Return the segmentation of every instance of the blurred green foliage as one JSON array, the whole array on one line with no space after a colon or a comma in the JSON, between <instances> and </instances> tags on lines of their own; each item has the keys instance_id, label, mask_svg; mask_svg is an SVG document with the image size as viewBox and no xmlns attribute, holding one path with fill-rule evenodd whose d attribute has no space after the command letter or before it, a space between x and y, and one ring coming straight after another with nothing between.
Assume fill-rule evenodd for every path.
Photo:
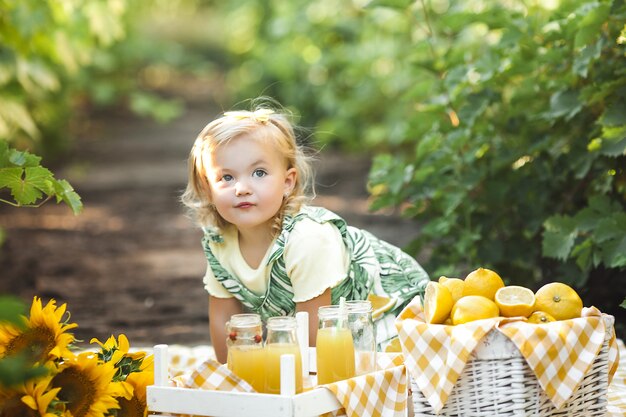
<instances>
[{"instance_id":1,"label":"blurred green foliage","mask_svg":"<svg viewBox=\"0 0 626 417\"><path fill-rule=\"evenodd\" d=\"M314 130L319 146L337 146L374 155L369 180L373 211L394 206L416 221L416 238L407 251L427 258L425 266L431 275L461 276L478 266L495 268L509 282L536 288L546 281L566 281L591 296L591 290L605 289L602 307L618 306L625 294L611 289L625 287L626 247L626 7L624 0L529 0L525 1L443 0L264 0L135 0L23 0L19 2L0 0L0 137L19 147L65 136L70 109L92 106L122 107L166 122L180 113L183 103L160 87L170 83L184 87L223 72L222 88L231 104L264 94L275 98L302 116L299 123Z\"/></svg>"},{"instance_id":2,"label":"blurred green foliage","mask_svg":"<svg viewBox=\"0 0 626 417\"><path fill-rule=\"evenodd\" d=\"M241 99L266 93L302 113L302 124L315 127L319 141L375 154L369 180L373 210L399 206L405 215L423 225L409 251L428 254L427 269L433 277L463 275L478 266L492 267L508 281L537 289L541 282L563 281L585 291L593 286L604 294L602 307L610 310L624 299L626 257L626 6L623 0L471 1L440 0L264 1L232 0L221 5L229 25L223 39L235 65L228 75L229 84ZM621 286L621 295L610 289Z\"/></svg>"}]
</instances>

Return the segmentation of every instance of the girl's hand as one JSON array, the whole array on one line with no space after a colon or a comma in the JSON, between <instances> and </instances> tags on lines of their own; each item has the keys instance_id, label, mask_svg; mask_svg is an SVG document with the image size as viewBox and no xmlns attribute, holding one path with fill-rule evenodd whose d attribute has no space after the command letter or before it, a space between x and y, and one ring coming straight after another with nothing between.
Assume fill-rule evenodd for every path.
<instances>
[{"instance_id":1,"label":"girl's hand","mask_svg":"<svg viewBox=\"0 0 626 417\"><path fill-rule=\"evenodd\" d=\"M214 348L217 360L221 363L226 363L227 359L227 351L226 340L227 336L226 325L232 315L244 313L241 303L235 298L218 298L213 296L209 296L209 305L208 309L210 334L211 342Z\"/></svg>"}]
</instances>

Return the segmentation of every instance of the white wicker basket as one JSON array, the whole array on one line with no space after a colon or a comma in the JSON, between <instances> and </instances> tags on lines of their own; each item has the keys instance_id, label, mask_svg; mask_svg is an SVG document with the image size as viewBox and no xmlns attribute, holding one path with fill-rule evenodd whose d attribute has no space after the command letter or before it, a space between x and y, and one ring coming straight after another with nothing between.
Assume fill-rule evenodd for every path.
<instances>
[{"instance_id":1,"label":"white wicker basket","mask_svg":"<svg viewBox=\"0 0 626 417\"><path fill-rule=\"evenodd\" d=\"M613 327L614 319L611 315L603 315L607 331L601 350L586 376L565 405L557 410L543 391L534 374L517 348L508 338L496 330L492 330L481 342L466 365L453 390L440 414L436 414L411 377L412 402L415 417L485 417L489 416L516 417L586 417L605 416L607 411L608 365L609 342L614 331Z\"/></svg>"}]
</instances>

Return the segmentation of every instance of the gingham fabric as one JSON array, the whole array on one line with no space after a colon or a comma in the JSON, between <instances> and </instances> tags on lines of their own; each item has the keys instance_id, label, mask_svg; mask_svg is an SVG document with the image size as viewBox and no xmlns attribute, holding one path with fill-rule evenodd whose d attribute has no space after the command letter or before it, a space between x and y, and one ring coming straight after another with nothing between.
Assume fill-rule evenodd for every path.
<instances>
[{"instance_id":1,"label":"gingham fabric","mask_svg":"<svg viewBox=\"0 0 626 417\"><path fill-rule=\"evenodd\" d=\"M541 325L536 325L522 321L509 322L501 326L499 330L509 338L518 348L535 374L541 387L557 409L563 406L580 383L590 368L602 346L607 329L599 311L594 307L583 309L582 318L552 322Z\"/></svg>"},{"instance_id":2,"label":"gingham fabric","mask_svg":"<svg viewBox=\"0 0 626 417\"><path fill-rule=\"evenodd\" d=\"M208 359L195 369L183 382L183 387L190 388L200 388L210 390L244 392L255 392L254 388L247 382L234 374L224 365L212 359Z\"/></svg>"},{"instance_id":3,"label":"gingham fabric","mask_svg":"<svg viewBox=\"0 0 626 417\"><path fill-rule=\"evenodd\" d=\"M583 310L586 317L540 325L532 325L524 321L499 318L480 320L461 325L453 326L426 324L420 301L416 298L402 311L396 322L407 368L423 395L437 414L441 411L473 351L484 336L493 329L498 329L515 343L537 377L541 386L557 408L565 402L579 384L600 350L606 330L600 312L594 308ZM609 357L615 360L617 356L617 347L612 345ZM613 368L613 362L609 362L609 369Z\"/></svg>"},{"instance_id":4,"label":"gingham fabric","mask_svg":"<svg viewBox=\"0 0 626 417\"><path fill-rule=\"evenodd\" d=\"M169 350L169 369L172 382L181 387L190 380L195 380L195 384L201 383L202 379L190 377L193 372L201 373L200 366L209 358L214 358L213 348L206 345L194 347L179 345L170 345ZM626 417L626 348L622 340L617 339L616 344L619 349L619 362L616 362L616 371L608 388L608 394L607 417ZM404 359L402 354L379 354L376 361L382 369L401 365ZM148 352L152 351L152 347L139 347L132 349Z\"/></svg>"},{"instance_id":5,"label":"gingham fabric","mask_svg":"<svg viewBox=\"0 0 626 417\"><path fill-rule=\"evenodd\" d=\"M620 361L607 392L608 401L607 412L607 417L621 417L626 416L626 347L621 339L616 341L619 349L619 355Z\"/></svg>"},{"instance_id":6,"label":"gingham fabric","mask_svg":"<svg viewBox=\"0 0 626 417\"><path fill-rule=\"evenodd\" d=\"M433 325L425 323L425 317L417 296L400 314L396 322L407 369L415 381L425 398L436 412L440 412L457 381L472 352L482 338L486 334L498 323L494 320L481 320L458 326Z\"/></svg>"},{"instance_id":7,"label":"gingham fabric","mask_svg":"<svg viewBox=\"0 0 626 417\"><path fill-rule=\"evenodd\" d=\"M405 417L407 405L407 375L405 366L401 365L390 368L325 385L323 387L329 389L337 398L339 402L343 405L344 409L334 413L328 413L327 415L337 416L358 417L368 416L377 417Z\"/></svg>"},{"instance_id":8,"label":"gingham fabric","mask_svg":"<svg viewBox=\"0 0 626 417\"><path fill-rule=\"evenodd\" d=\"M407 398L407 374L402 355L379 353L377 357L377 365L382 370L350 379L323 386L335 395L344 408L333 413L327 413L326 416L341 416L354 417L369 416L402 417L406 416ZM187 388L196 388L222 391L255 392L252 386L232 373L226 366L209 357L198 365L193 371L177 375L171 378L171 382L176 386ZM170 356L170 362L178 362L175 354ZM305 389L311 385L311 381L307 379L304 383Z\"/></svg>"}]
</instances>

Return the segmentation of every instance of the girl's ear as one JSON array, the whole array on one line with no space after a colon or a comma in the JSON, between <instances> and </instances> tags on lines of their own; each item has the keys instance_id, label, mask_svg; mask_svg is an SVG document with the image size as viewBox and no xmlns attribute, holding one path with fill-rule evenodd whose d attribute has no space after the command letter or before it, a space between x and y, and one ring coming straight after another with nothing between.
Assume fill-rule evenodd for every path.
<instances>
[{"instance_id":1,"label":"girl's ear","mask_svg":"<svg viewBox=\"0 0 626 417\"><path fill-rule=\"evenodd\" d=\"M285 197L291 194L291 193L295 187L297 178L297 172L295 168L291 168L286 171L286 172L284 188L284 193Z\"/></svg>"}]
</instances>

